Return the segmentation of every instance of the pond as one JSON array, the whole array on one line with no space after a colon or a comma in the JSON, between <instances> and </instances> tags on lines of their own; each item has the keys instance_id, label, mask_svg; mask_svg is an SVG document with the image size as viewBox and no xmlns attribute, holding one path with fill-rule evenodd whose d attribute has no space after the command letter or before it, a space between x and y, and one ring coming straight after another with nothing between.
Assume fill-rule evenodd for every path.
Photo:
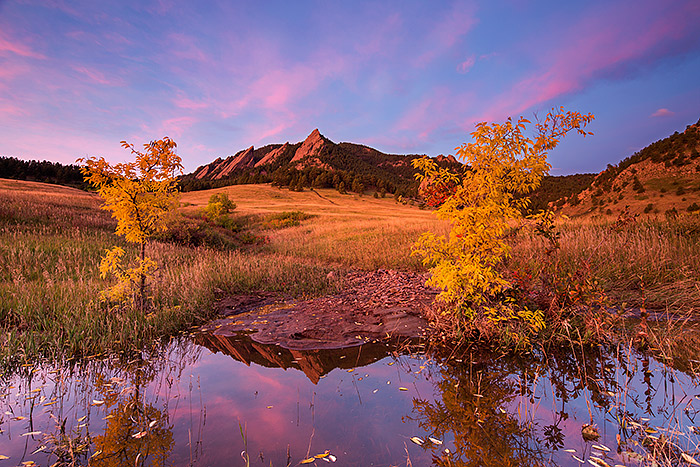
<instances>
[{"instance_id":1,"label":"pond","mask_svg":"<svg viewBox=\"0 0 700 467\"><path fill-rule=\"evenodd\" d=\"M574 349L564 353L508 358L491 354L441 355L426 351L419 345L367 344L353 348L317 351L296 351L256 343L244 335L226 338L203 334L172 343L167 349L145 359L99 361L59 367L27 367L0 382L0 465L56 465L251 466L337 465L358 466L571 465L650 465L649 455L667 466L695 460L700 437L695 431L700 400L693 360L686 361L682 372L622 346L611 349Z\"/></svg>"}]
</instances>

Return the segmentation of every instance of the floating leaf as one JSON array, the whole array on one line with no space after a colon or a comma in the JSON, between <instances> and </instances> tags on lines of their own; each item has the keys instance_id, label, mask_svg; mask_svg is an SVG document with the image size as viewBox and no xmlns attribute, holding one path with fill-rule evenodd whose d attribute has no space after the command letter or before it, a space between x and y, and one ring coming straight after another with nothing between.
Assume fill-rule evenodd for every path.
<instances>
[{"instance_id":1,"label":"floating leaf","mask_svg":"<svg viewBox=\"0 0 700 467\"><path fill-rule=\"evenodd\" d=\"M329 456L330 454L330 452L328 450L324 452L325 453L315 455L314 458L321 459Z\"/></svg>"},{"instance_id":2,"label":"floating leaf","mask_svg":"<svg viewBox=\"0 0 700 467\"><path fill-rule=\"evenodd\" d=\"M152 428L155 424L156 426L157 421L158 420L154 420L149 423L149 428Z\"/></svg>"},{"instance_id":3,"label":"floating leaf","mask_svg":"<svg viewBox=\"0 0 700 467\"><path fill-rule=\"evenodd\" d=\"M92 405L97 406L103 405L105 402L102 400L93 400L92 403Z\"/></svg>"},{"instance_id":4,"label":"floating leaf","mask_svg":"<svg viewBox=\"0 0 700 467\"><path fill-rule=\"evenodd\" d=\"M404 387L399 387L399 390L402 391L408 391L408 388Z\"/></svg>"},{"instance_id":5,"label":"floating leaf","mask_svg":"<svg viewBox=\"0 0 700 467\"><path fill-rule=\"evenodd\" d=\"M421 446L424 444L424 440L418 437L414 437L416 436L410 438L410 440L414 443L420 446Z\"/></svg>"},{"instance_id":6,"label":"floating leaf","mask_svg":"<svg viewBox=\"0 0 700 467\"><path fill-rule=\"evenodd\" d=\"M585 462L584 460L580 458L575 455L572 454L572 458L579 462L579 463L583 463Z\"/></svg>"},{"instance_id":7,"label":"floating leaf","mask_svg":"<svg viewBox=\"0 0 700 467\"><path fill-rule=\"evenodd\" d=\"M312 463L316 460L315 457L310 457L312 458L303 459L305 460L300 461L300 464L307 464Z\"/></svg>"},{"instance_id":8,"label":"floating leaf","mask_svg":"<svg viewBox=\"0 0 700 467\"><path fill-rule=\"evenodd\" d=\"M0 460L6 460L11 458L9 456L1 455L0 456Z\"/></svg>"},{"instance_id":9,"label":"floating leaf","mask_svg":"<svg viewBox=\"0 0 700 467\"><path fill-rule=\"evenodd\" d=\"M589 463L597 467L610 467L610 465L606 463L603 459L596 457L591 456L588 460Z\"/></svg>"},{"instance_id":10,"label":"floating leaf","mask_svg":"<svg viewBox=\"0 0 700 467\"><path fill-rule=\"evenodd\" d=\"M45 445L43 445L41 446L31 453L31 455L37 454L39 452L45 451L43 450L47 448L47 446Z\"/></svg>"},{"instance_id":11,"label":"floating leaf","mask_svg":"<svg viewBox=\"0 0 700 467\"><path fill-rule=\"evenodd\" d=\"M434 444L438 445L442 445L443 443L442 441L432 437L427 438Z\"/></svg>"},{"instance_id":12,"label":"floating leaf","mask_svg":"<svg viewBox=\"0 0 700 467\"><path fill-rule=\"evenodd\" d=\"M574 453L577 451L574 449L565 449L564 452L570 453Z\"/></svg>"},{"instance_id":13,"label":"floating leaf","mask_svg":"<svg viewBox=\"0 0 700 467\"><path fill-rule=\"evenodd\" d=\"M606 446L598 444L593 444L591 447L600 451L609 452L610 452L610 448L609 448Z\"/></svg>"},{"instance_id":14,"label":"floating leaf","mask_svg":"<svg viewBox=\"0 0 700 467\"><path fill-rule=\"evenodd\" d=\"M18 421L26 419L26 417L22 416L17 416L12 419L14 421Z\"/></svg>"},{"instance_id":15,"label":"floating leaf","mask_svg":"<svg viewBox=\"0 0 700 467\"><path fill-rule=\"evenodd\" d=\"M694 458L687 454L683 452L681 455L682 459L692 465L700 465L700 462L699 462Z\"/></svg>"},{"instance_id":16,"label":"floating leaf","mask_svg":"<svg viewBox=\"0 0 700 467\"><path fill-rule=\"evenodd\" d=\"M35 431L31 432L25 433L21 435L22 437L29 436L33 436L38 435L42 433L41 431Z\"/></svg>"},{"instance_id":17,"label":"floating leaf","mask_svg":"<svg viewBox=\"0 0 700 467\"><path fill-rule=\"evenodd\" d=\"M147 435L147 431L141 431L143 432L139 432L132 435L132 438L138 439L142 438Z\"/></svg>"}]
</instances>

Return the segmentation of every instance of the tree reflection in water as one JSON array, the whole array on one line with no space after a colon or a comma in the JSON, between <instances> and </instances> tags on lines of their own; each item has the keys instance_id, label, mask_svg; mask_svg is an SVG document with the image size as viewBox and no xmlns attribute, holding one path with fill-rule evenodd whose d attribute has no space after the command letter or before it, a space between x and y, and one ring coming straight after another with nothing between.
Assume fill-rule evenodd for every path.
<instances>
[{"instance_id":1,"label":"tree reflection in water","mask_svg":"<svg viewBox=\"0 0 700 467\"><path fill-rule=\"evenodd\" d=\"M609 464L632 461L660 465L676 465L684 453L693 453L699 442L691 428L684 431L684 425L692 425L697 411L685 390L691 391L695 386L684 388L679 385L674 370L620 346L610 351L600 348L590 348L580 352L565 351L518 358L480 354L465 355L463 359L434 355L439 373L435 378L436 399L414 399L413 417L429 438L436 440L454 440L450 450L429 440L422 446L433 451L433 464L440 466L519 466L577 464L576 458L588 460L607 456ZM598 430L589 430L585 437L580 430L588 424L605 426L605 439L597 440ZM585 403L584 421L570 416L582 407L581 398ZM610 452L596 450L604 441L612 448ZM573 446L579 447L574 455L562 449ZM575 401L578 407L569 407Z\"/></svg>"}]
</instances>

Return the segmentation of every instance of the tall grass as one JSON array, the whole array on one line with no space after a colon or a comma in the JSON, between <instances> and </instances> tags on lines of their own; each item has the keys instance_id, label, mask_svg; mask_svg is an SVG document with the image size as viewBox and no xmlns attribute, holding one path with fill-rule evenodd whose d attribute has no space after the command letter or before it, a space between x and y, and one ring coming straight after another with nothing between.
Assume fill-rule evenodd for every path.
<instances>
[{"instance_id":1,"label":"tall grass","mask_svg":"<svg viewBox=\"0 0 700 467\"><path fill-rule=\"evenodd\" d=\"M600 291L606 295L611 304L677 312L700 310L700 219L696 216L686 216L677 219L665 220L651 220L619 226L612 222L571 220L562 222L559 227L561 233L560 248L551 259L546 259L544 239L524 229L514 243L512 262L513 267L532 272L537 279L544 270L543 266L548 261L556 261L561 278L584 274L598 283Z\"/></svg>"},{"instance_id":2,"label":"tall grass","mask_svg":"<svg viewBox=\"0 0 700 467\"><path fill-rule=\"evenodd\" d=\"M126 309L112 309L97 299L99 292L108 286L110 282L99 277L98 266L105 249L116 244L124 247L132 257L136 256L135 248L113 234L114 224L107 213L99 209L99 199L94 195L62 187L20 182L0 181L0 359L7 364L27 361L42 356L53 358L68 355L86 355L118 351L137 351L163 337L173 335L212 317L215 312L215 301L224 295L262 290L294 295L321 293L332 285L326 277L331 268L317 263L300 262L294 258L271 253L228 251L160 243L150 243L147 253L159 264L158 279L150 286L154 312L146 314Z\"/></svg>"}]
</instances>

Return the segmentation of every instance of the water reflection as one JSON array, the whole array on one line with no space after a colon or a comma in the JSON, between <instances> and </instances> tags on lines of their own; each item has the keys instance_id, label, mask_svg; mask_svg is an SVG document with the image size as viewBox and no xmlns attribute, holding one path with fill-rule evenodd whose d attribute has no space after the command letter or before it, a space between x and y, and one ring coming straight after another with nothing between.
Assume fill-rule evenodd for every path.
<instances>
[{"instance_id":1,"label":"water reflection","mask_svg":"<svg viewBox=\"0 0 700 467\"><path fill-rule=\"evenodd\" d=\"M435 382L439 396L432 400L421 399L414 402L413 417L428 436L438 439L453 439L454 448L445 450L438 444L426 442L424 448L433 452L433 464L443 466L577 465L585 462L602 466L615 464L676 465L696 455L699 439L693 427L699 406L695 375L675 371L646 356L638 356L629 348L619 347L610 351L601 348L575 352L557 352L524 358L495 358L491 355L468 355L463 359L435 358L441 373Z\"/></svg>"},{"instance_id":2,"label":"water reflection","mask_svg":"<svg viewBox=\"0 0 700 467\"><path fill-rule=\"evenodd\" d=\"M231 336L203 333L195 336L195 342L214 352L220 352L248 365L255 364L265 367L287 369L292 368L300 370L316 385L323 376L335 369L348 369L367 366L387 356L396 346L383 343L369 343L347 348L315 350L291 350L275 345L258 343L244 334Z\"/></svg>"},{"instance_id":3,"label":"water reflection","mask_svg":"<svg viewBox=\"0 0 700 467\"><path fill-rule=\"evenodd\" d=\"M255 343L246 337L224 338L202 335L191 341L181 341L150 357L94 362L56 368L28 368L0 382L0 459L7 455L7 464L120 466L243 465L246 456L252 464L285 466L327 451L342 465L530 466L535 465L654 465L678 465L696 457L700 439L694 430L700 402L692 359L686 359L683 371L674 370L647 356L636 355L629 347L582 349L512 358L480 353L456 356L405 347L399 349L381 344L322 351L294 351Z\"/></svg>"}]
</instances>

